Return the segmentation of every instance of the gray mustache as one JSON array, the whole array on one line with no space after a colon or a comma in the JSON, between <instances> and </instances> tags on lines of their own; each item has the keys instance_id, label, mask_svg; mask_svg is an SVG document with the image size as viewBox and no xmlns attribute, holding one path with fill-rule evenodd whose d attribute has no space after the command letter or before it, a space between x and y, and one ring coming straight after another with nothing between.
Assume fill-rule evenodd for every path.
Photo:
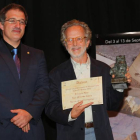
<instances>
[{"instance_id":1,"label":"gray mustache","mask_svg":"<svg viewBox=\"0 0 140 140\"><path fill-rule=\"evenodd\" d=\"M21 29L19 28L15 28L12 30L21 31Z\"/></svg>"}]
</instances>

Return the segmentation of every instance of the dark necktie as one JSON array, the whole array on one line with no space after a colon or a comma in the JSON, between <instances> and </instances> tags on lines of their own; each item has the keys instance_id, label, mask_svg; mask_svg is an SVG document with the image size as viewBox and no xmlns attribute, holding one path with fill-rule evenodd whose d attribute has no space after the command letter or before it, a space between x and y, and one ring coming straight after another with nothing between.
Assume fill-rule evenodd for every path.
<instances>
[{"instance_id":1,"label":"dark necktie","mask_svg":"<svg viewBox=\"0 0 140 140\"><path fill-rule=\"evenodd\" d=\"M14 53L13 58L14 61L17 68L18 74L20 79L20 61L17 54L17 49L13 49L12 52Z\"/></svg>"}]
</instances>

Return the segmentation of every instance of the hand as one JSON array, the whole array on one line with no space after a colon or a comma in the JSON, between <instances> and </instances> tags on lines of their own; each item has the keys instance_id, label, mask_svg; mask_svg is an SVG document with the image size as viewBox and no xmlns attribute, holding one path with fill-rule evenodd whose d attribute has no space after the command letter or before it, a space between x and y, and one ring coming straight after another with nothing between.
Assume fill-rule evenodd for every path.
<instances>
[{"instance_id":1,"label":"hand","mask_svg":"<svg viewBox=\"0 0 140 140\"><path fill-rule=\"evenodd\" d=\"M80 102L79 102L73 106L71 113L71 118L74 119L81 115L81 114L84 110L85 108L93 104L93 102L83 105L82 106L83 101L82 101Z\"/></svg>"},{"instance_id":2,"label":"hand","mask_svg":"<svg viewBox=\"0 0 140 140\"><path fill-rule=\"evenodd\" d=\"M112 74L112 78L115 78L115 76L116 75Z\"/></svg>"},{"instance_id":3,"label":"hand","mask_svg":"<svg viewBox=\"0 0 140 140\"><path fill-rule=\"evenodd\" d=\"M125 75L126 78L128 83L131 83L132 79L130 73L128 73L129 69L127 66L127 73ZM115 75L113 73L112 78L115 78Z\"/></svg>"},{"instance_id":4,"label":"hand","mask_svg":"<svg viewBox=\"0 0 140 140\"><path fill-rule=\"evenodd\" d=\"M28 132L30 129L30 124L29 123L23 127L22 130L23 131L27 133L28 133Z\"/></svg>"},{"instance_id":5,"label":"hand","mask_svg":"<svg viewBox=\"0 0 140 140\"><path fill-rule=\"evenodd\" d=\"M125 75L126 79L127 77L127 82L130 83L131 83L132 79L130 73L128 73L129 69L127 66L127 73Z\"/></svg>"},{"instance_id":6,"label":"hand","mask_svg":"<svg viewBox=\"0 0 140 140\"><path fill-rule=\"evenodd\" d=\"M17 113L17 115L12 118L11 121L11 122L20 128L22 128L26 125L27 125L28 122L33 118L30 113L29 114L26 110L20 109L15 109L10 111L13 113Z\"/></svg>"}]
</instances>

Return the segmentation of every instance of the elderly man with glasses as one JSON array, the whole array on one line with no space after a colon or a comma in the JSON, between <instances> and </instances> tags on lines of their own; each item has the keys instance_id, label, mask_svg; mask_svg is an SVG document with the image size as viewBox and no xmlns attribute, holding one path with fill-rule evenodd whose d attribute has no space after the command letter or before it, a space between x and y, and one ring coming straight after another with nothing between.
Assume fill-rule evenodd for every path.
<instances>
[{"instance_id":1,"label":"elderly man with glasses","mask_svg":"<svg viewBox=\"0 0 140 140\"><path fill-rule=\"evenodd\" d=\"M113 137L108 117L106 110L116 110L119 106L123 98L123 92L119 92L113 89L111 83L111 76L109 75L110 67L105 64L90 57L86 51L90 44L91 44L91 40L92 34L90 29L86 23L76 20L72 20L64 24L61 29L61 41L70 55L70 59L57 67L50 73L50 98L48 103L45 109L46 115L51 119L57 123L57 140L113 140ZM97 77L98 76L102 76L103 84L103 104L96 105L92 102L85 104L81 101L77 103L70 109L63 110L62 103L62 95L61 82L77 79L81 79L93 77ZM131 82L129 73L127 73L126 76L128 78L127 82Z\"/></svg>"},{"instance_id":2,"label":"elderly man with glasses","mask_svg":"<svg viewBox=\"0 0 140 140\"><path fill-rule=\"evenodd\" d=\"M25 10L21 5L15 4L10 4L3 8L0 12L0 27L3 37L0 41L0 139L3 140L45 140L44 128L42 122L41 118L41 114L48 100L49 96L49 80L46 68L46 64L44 54L42 51L32 48L21 43L21 38L23 37L28 18L27 14Z\"/></svg>"}]
</instances>

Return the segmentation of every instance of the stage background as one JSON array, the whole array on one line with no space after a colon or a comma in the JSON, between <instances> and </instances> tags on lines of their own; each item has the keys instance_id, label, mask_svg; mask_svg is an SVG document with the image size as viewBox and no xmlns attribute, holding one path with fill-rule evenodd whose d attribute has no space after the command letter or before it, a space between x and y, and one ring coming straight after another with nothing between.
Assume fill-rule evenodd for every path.
<instances>
[{"instance_id":1,"label":"stage background","mask_svg":"<svg viewBox=\"0 0 140 140\"><path fill-rule=\"evenodd\" d=\"M116 33L123 32L140 31L140 1L136 0L132 1L133 0L73 0L69 1L63 0L49 0L51 1L43 0L4 0L0 0L0 9L10 3L17 3L23 5L27 11L29 16L29 20L26 28L26 32L22 41L24 43L31 46L36 48L41 49L45 52L46 59L48 67L48 71L49 71L56 66L63 62L69 58L69 56L65 49L60 42L60 30L62 25L69 20L76 19L84 21L88 24L92 31L93 35L92 41L92 45L88 51L91 56L95 59L95 38L94 34L101 34ZM43 114L44 123L46 131L46 138L50 140L55 140L56 133L55 128L55 123L53 123L47 118Z\"/></svg>"},{"instance_id":2,"label":"stage background","mask_svg":"<svg viewBox=\"0 0 140 140\"><path fill-rule=\"evenodd\" d=\"M96 59L101 61L107 64L111 67L113 67L116 62L116 56L123 55L125 55L126 62L128 67L129 67L129 72L132 76L132 80L131 84L128 84L128 88L125 92L125 97L122 106L118 112L108 112L110 117L110 121L114 137L114 140L139 140L140 138L140 62L140 32L126 32L124 33L113 34L103 35L96 35Z\"/></svg>"}]
</instances>

